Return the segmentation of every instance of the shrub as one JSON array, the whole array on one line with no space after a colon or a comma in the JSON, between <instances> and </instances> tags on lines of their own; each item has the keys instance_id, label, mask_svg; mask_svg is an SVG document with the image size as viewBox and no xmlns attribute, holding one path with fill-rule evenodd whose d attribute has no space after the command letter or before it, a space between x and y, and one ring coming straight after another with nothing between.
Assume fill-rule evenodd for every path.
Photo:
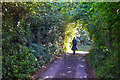
<instances>
[{"instance_id":1,"label":"shrub","mask_svg":"<svg viewBox=\"0 0 120 80\"><path fill-rule=\"evenodd\" d=\"M120 73L119 71L118 62L118 58L117 54L114 54L110 51L112 50L110 50L105 47L102 46L98 47L97 49L97 47L90 50L89 53L90 51L89 58L94 69L95 67L96 70L96 75L100 78L118 78Z\"/></svg>"}]
</instances>

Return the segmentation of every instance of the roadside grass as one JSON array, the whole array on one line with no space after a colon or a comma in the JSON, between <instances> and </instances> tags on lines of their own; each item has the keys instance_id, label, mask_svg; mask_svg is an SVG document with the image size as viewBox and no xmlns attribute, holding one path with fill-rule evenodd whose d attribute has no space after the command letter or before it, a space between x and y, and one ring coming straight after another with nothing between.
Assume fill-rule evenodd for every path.
<instances>
[{"instance_id":1,"label":"roadside grass","mask_svg":"<svg viewBox=\"0 0 120 80\"><path fill-rule=\"evenodd\" d=\"M2 56L0 56L0 80L2 79Z\"/></svg>"},{"instance_id":2,"label":"roadside grass","mask_svg":"<svg viewBox=\"0 0 120 80\"><path fill-rule=\"evenodd\" d=\"M81 45L83 46L78 46L78 51L89 51L90 50L92 46L86 45L85 46Z\"/></svg>"}]
</instances>

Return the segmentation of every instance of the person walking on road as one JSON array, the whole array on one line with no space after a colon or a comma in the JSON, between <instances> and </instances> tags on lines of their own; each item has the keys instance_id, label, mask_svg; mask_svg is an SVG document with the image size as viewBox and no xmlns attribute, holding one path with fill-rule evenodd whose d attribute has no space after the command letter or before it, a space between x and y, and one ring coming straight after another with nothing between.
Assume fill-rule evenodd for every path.
<instances>
[{"instance_id":1,"label":"person walking on road","mask_svg":"<svg viewBox=\"0 0 120 80\"><path fill-rule=\"evenodd\" d=\"M76 44L77 46L77 42L75 38L75 36L72 41L72 45L73 55L75 55L75 50L77 50Z\"/></svg>"}]
</instances>

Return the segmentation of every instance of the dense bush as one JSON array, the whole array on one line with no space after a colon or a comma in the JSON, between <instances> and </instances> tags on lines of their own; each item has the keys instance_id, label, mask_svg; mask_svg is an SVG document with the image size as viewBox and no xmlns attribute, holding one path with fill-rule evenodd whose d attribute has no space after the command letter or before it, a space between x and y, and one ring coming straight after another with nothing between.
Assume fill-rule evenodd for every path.
<instances>
[{"instance_id":1,"label":"dense bush","mask_svg":"<svg viewBox=\"0 0 120 80\"><path fill-rule=\"evenodd\" d=\"M17 45L20 50L19 53L16 49L15 51L11 49L9 52L5 53L2 54L4 55L2 61L3 59L3 66L4 66L2 70L4 75L3 74L3 79L19 79L17 78L21 79L27 77L25 78L29 77L27 74L32 72L35 71L37 66L35 66L35 56L33 55L33 51L26 47L22 45L19 44ZM12 46L14 45L9 45Z\"/></svg>"},{"instance_id":2,"label":"dense bush","mask_svg":"<svg viewBox=\"0 0 120 80\"><path fill-rule=\"evenodd\" d=\"M94 48L89 51L90 52L89 55L90 60L93 67L93 69L94 67L96 71L96 75L100 78L118 78L120 73L119 71L118 60L118 55L111 52L111 50L106 48L105 46L100 46L100 48Z\"/></svg>"},{"instance_id":3,"label":"dense bush","mask_svg":"<svg viewBox=\"0 0 120 80\"><path fill-rule=\"evenodd\" d=\"M31 48L26 47L23 45L18 44L19 51L15 50L17 51L15 51L11 49L12 50L6 53L8 54L2 54L4 55L3 58L3 63L4 61L3 66L4 66L3 69L3 79L22 79L30 77L30 75L27 75L31 73L31 74L40 68L42 65L43 64L49 60L50 58L50 57L46 51L45 53L45 49L42 47L36 44L33 44L31 47ZM13 46L15 45L11 45L9 46Z\"/></svg>"},{"instance_id":4,"label":"dense bush","mask_svg":"<svg viewBox=\"0 0 120 80\"><path fill-rule=\"evenodd\" d=\"M65 38L65 37L68 33L70 38L70 33L72 33L69 29L68 31L67 28L69 26L65 26L69 23L69 20L66 18L69 18L70 14L70 11L72 6L66 6L72 4L70 3L55 3L57 4L47 2L43 3L35 3L17 2L19 3L9 2L10 3L3 2L2 5L2 42L3 44L2 49L3 49L2 53L3 53L2 57L3 65L2 63L3 69L2 67L3 75L3 79L23 79L30 78L28 77L40 68L40 67L53 57L62 53L66 50L65 47L64 40L69 38ZM67 30L67 34L65 34L66 30ZM71 29L72 29L75 27L73 26Z\"/></svg>"},{"instance_id":5,"label":"dense bush","mask_svg":"<svg viewBox=\"0 0 120 80\"><path fill-rule=\"evenodd\" d=\"M99 2L101 3L96 2L94 3L82 3L81 7L79 8L75 14L73 14L72 19L73 21L78 22L76 21L80 22L77 24L81 24L80 28L78 29L81 29L81 27L87 31L88 31L90 38L93 42L93 49L90 50L90 52L89 57L93 66L96 70L96 73L98 77L114 78L119 77L120 73L119 67L118 64L120 62L119 58L120 54L119 55L120 51L120 37L119 39L120 35L120 16L120 3L118 2L103 2L105 3ZM78 10L81 9L82 7L82 10Z\"/></svg>"},{"instance_id":6,"label":"dense bush","mask_svg":"<svg viewBox=\"0 0 120 80\"><path fill-rule=\"evenodd\" d=\"M120 49L119 51L120 46L119 42L120 38L119 37L120 27L119 22L120 24L120 13L119 11L120 3L95 3L90 5L93 7L90 10L91 17L88 18L90 19L92 24L89 24L88 27L89 27L88 29L92 38L93 38L94 42L94 47L95 48L91 49L89 56L92 64L96 69L96 73L98 77L113 78L119 77L120 73L119 66L118 67L119 59L119 55ZM112 7L109 7L110 6Z\"/></svg>"},{"instance_id":7,"label":"dense bush","mask_svg":"<svg viewBox=\"0 0 120 80\"><path fill-rule=\"evenodd\" d=\"M84 6L82 7L85 13L80 17L77 17L81 15L80 11L76 12L73 16L74 21L80 20L79 21L80 23L85 30L89 32L90 39L93 41L93 49L90 50L90 52L89 57L93 66L96 70L96 75L97 73L98 78L105 78L103 77L110 78L118 78L120 74L120 72L118 64L120 62L119 58L120 54L119 55L120 51L120 37L119 39L120 33L119 35L120 29L120 9L119 11L120 3L118 2L113 2L115 3L110 2L100 3L94 2L96 3L83 3Z\"/></svg>"},{"instance_id":8,"label":"dense bush","mask_svg":"<svg viewBox=\"0 0 120 80\"><path fill-rule=\"evenodd\" d=\"M3 79L24 79L28 78L44 64L53 57L54 57L54 55L59 53L59 54L63 51L61 45L63 43L61 43L63 39L59 40L59 36L60 38L62 34L59 34L60 31L62 31L59 26L61 25L55 25L58 24L54 20L49 23L48 23L54 16L48 12L50 15L44 16L44 14L47 11L41 8L43 7L37 7L36 9L36 6L41 5L45 5L44 8L46 7L46 9L48 8L47 6L50 6L50 4L38 3L34 5L33 3L9 3L4 3L6 2L2 3L2 18L3 22L2 27L3 27L2 34L2 44L3 42L2 50L3 48L2 54L3 52L2 59L2 66L3 66L2 70L3 74L2 75ZM38 11L41 10L42 12L42 13ZM51 13L54 11L50 10L52 11ZM58 28L58 32L57 30Z\"/></svg>"},{"instance_id":9,"label":"dense bush","mask_svg":"<svg viewBox=\"0 0 120 80\"><path fill-rule=\"evenodd\" d=\"M100 77L109 77L113 78L118 76L120 74L118 65L119 61L118 57L119 57L120 40L119 35L120 37L119 31L120 33L120 11L119 6L120 8L120 3L77 3L51 3L47 2L43 3L27 3L17 2L19 3L9 2L10 3L3 2L2 5L2 42L3 47L2 45L3 52L2 61L3 69L2 67L3 75L3 79L24 79L29 77L29 74L31 74L37 70L45 63L51 58L62 53L62 52L67 50L68 46L70 46L68 43L72 41L73 36L77 27L79 31L82 28L89 32L89 35L92 41L94 42L93 45L94 48L90 50L90 52L89 56L93 66L94 67L96 68L96 74Z\"/></svg>"},{"instance_id":10,"label":"dense bush","mask_svg":"<svg viewBox=\"0 0 120 80\"><path fill-rule=\"evenodd\" d=\"M51 54L49 53L47 49L37 44L32 44L29 49L33 51L34 56L36 57L36 61L41 63L38 63L41 65L45 63L51 58Z\"/></svg>"}]
</instances>

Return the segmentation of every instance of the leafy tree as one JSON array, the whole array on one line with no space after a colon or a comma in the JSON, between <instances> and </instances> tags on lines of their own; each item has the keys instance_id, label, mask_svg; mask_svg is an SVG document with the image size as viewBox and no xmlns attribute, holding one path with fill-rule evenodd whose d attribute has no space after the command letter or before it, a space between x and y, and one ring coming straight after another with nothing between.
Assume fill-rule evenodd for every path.
<instances>
[{"instance_id":1,"label":"leafy tree","mask_svg":"<svg viewBox=\"0 0 120 80\"><path fill-rule=\"evenodd\" d=\"M3 2L2 5L2 21L3 19L2 27L3 27L2 31L3 35L2 34L3 40L2 38L3 47L2 45L3 53L2 59L3 63L3 79L23 79L27 78L33 73L38 70L41 66L56 55L58 55L62 53L67 50L68 43L69 43L75 33L76 28L80 28L77 30L84 29L89 33L90 38L94 43L89 55L92 64L96 69L96 70L98 77L118 77L119 73L118 61L120 44L119 39L120 34L119 36L120 28L119 30L120 23L119 25L120 19L120 13L119 6L120 8L120 3L96 3L98 2L93 3L89 3L73 2L74 3L67 2L63 3L63 2L54 3L48 2L33 2L35 3L29 2L30 3L22 2L8 2L10 3ZM81 25L81 28L78 26Z\"/></svg>"}]
</instances>

